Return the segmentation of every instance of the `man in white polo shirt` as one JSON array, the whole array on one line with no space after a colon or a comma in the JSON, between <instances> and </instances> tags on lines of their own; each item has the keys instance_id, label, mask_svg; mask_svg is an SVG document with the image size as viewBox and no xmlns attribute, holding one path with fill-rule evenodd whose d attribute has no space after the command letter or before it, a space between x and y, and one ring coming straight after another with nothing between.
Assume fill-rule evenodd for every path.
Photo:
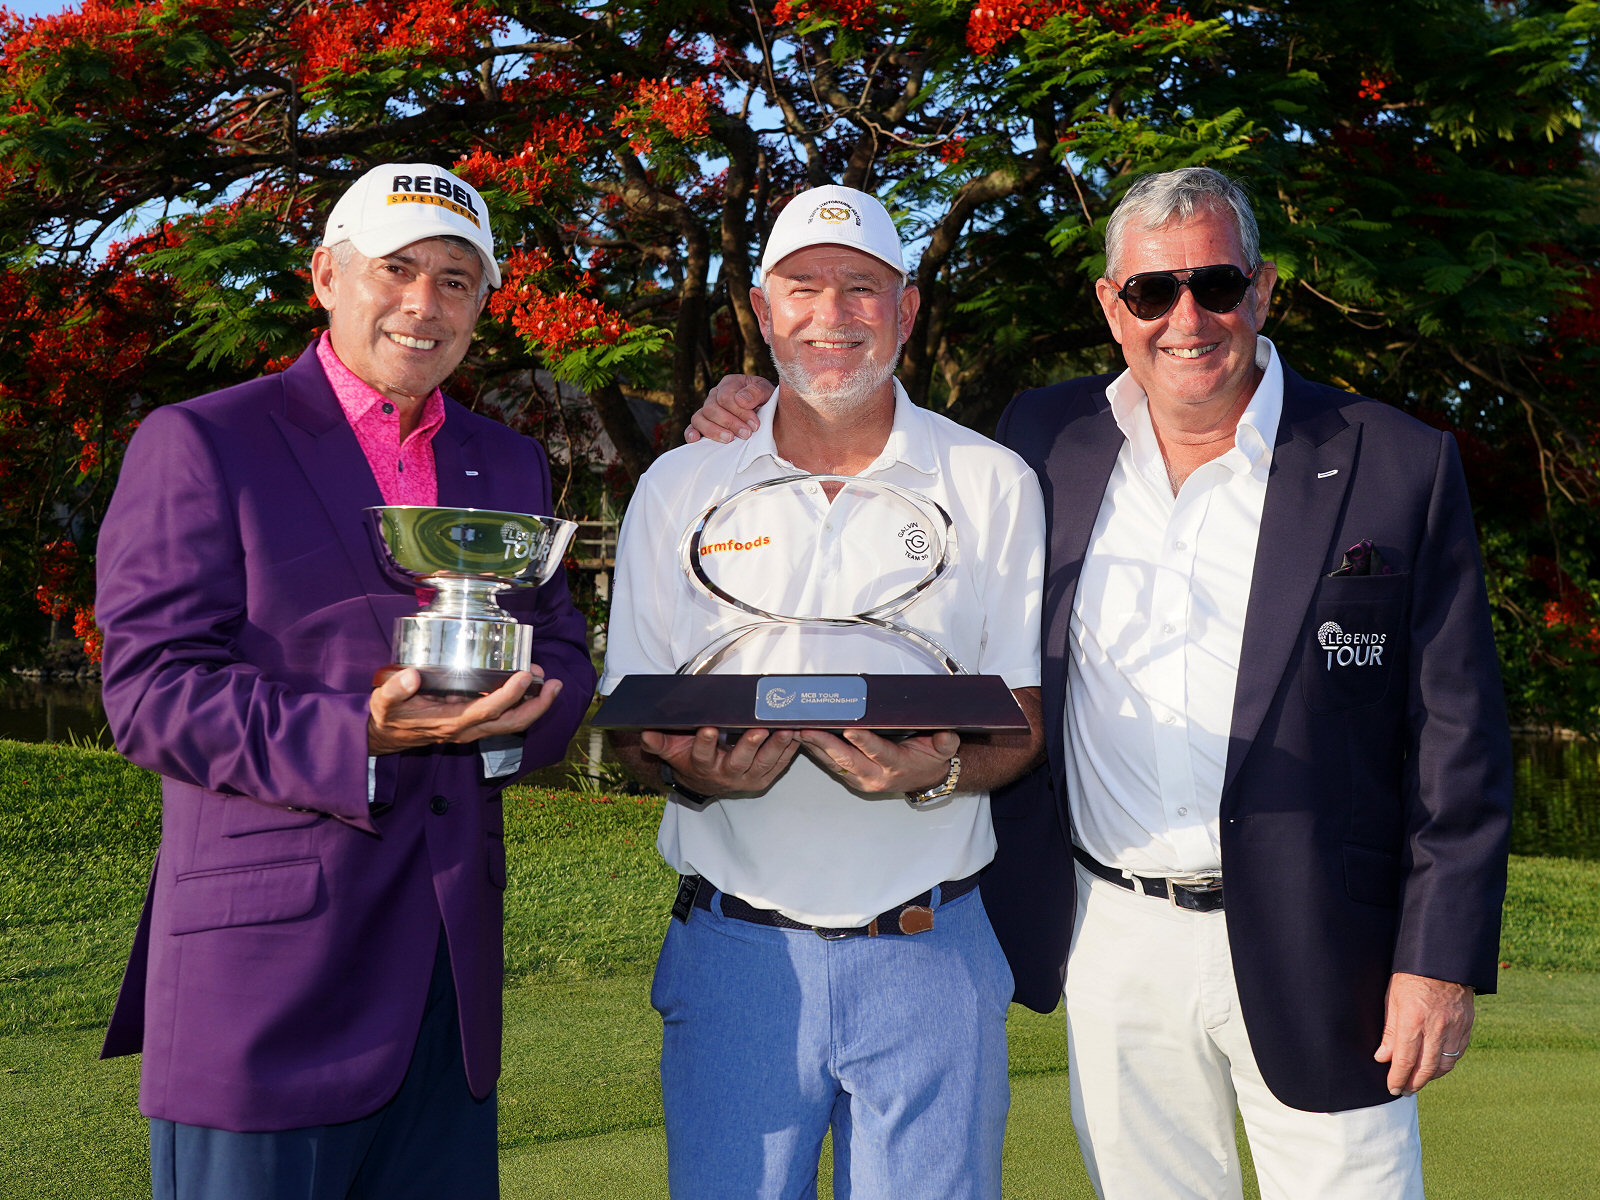
<instances>
[{"instance_id":1,"label":"man in white polo shirt","mask_svg":"<svg viewBox=\"0 0 1600 1200\"><path fill-rule=\"evenodd\" d=\"M617 737L618 750L635 773L673 788L657 845L683 879L651 997L665 1023L662 1074L672 1195L697 1199L797 1196L813 1185L823 1136L833 1130L836 1175L856 1198L996 1198L1007 1094L1004 1022L1013 982L983 909L975 879L995 850L987 791L1024 771L1041 753L1037 664L1044 512L1036 479L1015 454L909 402L892 373L919 306L890 217L872 196L831 185L798 195L776 221L751 298L781 381L752 439L728 445L706 441L669 452L642 478L623 527L602 692L630 673L668 674L748 616L701 595L683 575L677 552L685 528L709 505L764 480L802 474L855 476L931 499L949 513L959 551L955 563L900 615L973 672L1002 676L1029 718L1029 732L966 745L949 730L892 743L865 731L748 732L724 747L716 729ZM735 591L774 613L855 611L861 593L925 574L927 523L909 519L890 531L874 500L836 482L811 481L761 510L762 520L708 545L707 555L734 556ZM732 671L825 670L916 672L931 668L906 639L837 630L740 643L723 665Z\"/></svg>"}]
</instances>

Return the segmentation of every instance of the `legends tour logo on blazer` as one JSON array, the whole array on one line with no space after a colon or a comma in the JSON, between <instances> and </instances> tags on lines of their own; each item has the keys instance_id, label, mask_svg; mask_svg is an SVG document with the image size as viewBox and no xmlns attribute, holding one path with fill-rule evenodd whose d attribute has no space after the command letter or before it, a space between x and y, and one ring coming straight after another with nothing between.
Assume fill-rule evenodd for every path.
<instances>
[{"instance_id":1,"label":"legends tour logo on blazer","mask_svg":"<svg viewBox=\"0 0 1600 1200\"><path fill-rule=\"evenodd\" d=\"M1346 632L1337 621L1326 621L1318 628L1316 636L1318 644L1326 653L1326 670L1331 671L1336 667L1353 668L1383 666L1382 659L1388 635L1381 632Z\"/></svg>"}]
</instances>

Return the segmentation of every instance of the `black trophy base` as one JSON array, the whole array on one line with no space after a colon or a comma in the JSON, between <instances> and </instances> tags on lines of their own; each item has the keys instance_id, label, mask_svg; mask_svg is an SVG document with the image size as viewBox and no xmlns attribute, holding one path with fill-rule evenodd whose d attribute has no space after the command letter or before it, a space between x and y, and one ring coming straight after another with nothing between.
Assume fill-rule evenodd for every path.
<instances>
[{"instance_id":1,"label":"black trophy base","mask_svg":"<svg viewBox=\"0 0 1600 1200\"><path fill-rule=\"evenodd\" d=\"M982 675L864 675L853 676L631 675L623 678L597 711L590 725L600 729L689 731L708 726L729 730L756 728L870 729L888 738L948 729L964 735L1027 730L1028 722L1002 678ZM860 715L832 718L814 707L798 713L803 704L776 707L775 688L803 695L807 680L821 681L826 690L840 680L858 681L860 695L850 694Z\"/></svg>"},{"instance_id":2,"label":"black trophy base","mask_svg":"<svg viewBox=\"0 0 1600 1200\"><path fill-rule=\"evenodd\" d=\"M515 671L483 668L453 668L440 666L413 664L389 664L375 672L372 686L379 687L396 673L409 667L418 671L423 679L418 693L436 696L479 696L498 690L514 675ZM525 695L530 696L537 695L543 684L536 677Z\"/></svg>"}]
</instances>

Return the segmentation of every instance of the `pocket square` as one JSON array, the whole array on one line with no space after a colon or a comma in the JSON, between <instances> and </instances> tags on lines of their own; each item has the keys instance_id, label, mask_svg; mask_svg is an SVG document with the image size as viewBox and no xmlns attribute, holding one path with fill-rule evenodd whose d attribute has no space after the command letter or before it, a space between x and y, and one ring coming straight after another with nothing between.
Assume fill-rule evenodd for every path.
<instances>
[{"instance_id":1,"label":"pocket square","mask_svg":"<svg viewBox=\"0 0 1600 1200\"><path fill-rule=\"evenodd\" d=\"M1370 539L1364 539L1344 551L1341 567L1330 573L1329 578L1338 577L1378 575L1392 574L1392 568L1385 564L1380 553L1374 546Z\"/></svg>"}]
</instances>

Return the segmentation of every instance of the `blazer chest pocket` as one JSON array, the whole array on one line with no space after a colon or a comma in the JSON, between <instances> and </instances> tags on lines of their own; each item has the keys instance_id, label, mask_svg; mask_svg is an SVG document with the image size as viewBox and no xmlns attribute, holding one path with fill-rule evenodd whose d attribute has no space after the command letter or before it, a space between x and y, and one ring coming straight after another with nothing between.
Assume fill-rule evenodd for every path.
<instances>
[{"instance_id":1,"label":"blazer chest pocket","mask_svg":"<svg viewBox=\"0 0 1600 1200\"><path fill-rule=\"evenodd\" d=\"M1339 712L1380 702L1405 669L1408 574L1328 578L1321 581L1311 609L1313 617L1304 634L1301 676L1304 701L1311 711L1321 713Z\"/></svg>"},{"instance_id":2,"label":"blazer chest pocket","mask_svg":"<svg viewBox=\"0 0 1600 1200\"><path fill-rule=\"evenodd\" d=\"M178 876L171 894L171 932L178 935L206 930L280 922L306 916L318 901L322 864L315 858L189 872Z\"/></svg>"}]
</instances>

